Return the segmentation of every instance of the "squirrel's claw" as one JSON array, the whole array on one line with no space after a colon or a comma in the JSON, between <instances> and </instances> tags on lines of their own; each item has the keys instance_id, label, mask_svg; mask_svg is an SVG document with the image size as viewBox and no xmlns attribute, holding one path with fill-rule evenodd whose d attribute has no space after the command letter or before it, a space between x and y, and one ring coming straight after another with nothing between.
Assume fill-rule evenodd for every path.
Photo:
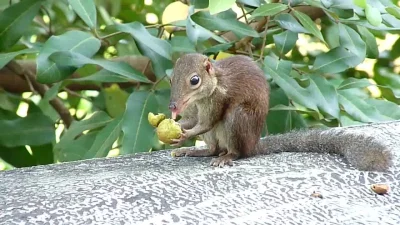
<instances>
[{"instance_id":1,"label":"squirrel's claw","mask_svg":"<svg viewBox=\"0 0 400 225\"><path fill-rule=\"evenodd\" d=\"M172 141L171 147L172 146L176 147L182 145L185 140L186 142L187 137L186 132L186 130L182 129L183 132L182 133L180 138L178 139L174 139L170 140Z\"/></svg>"}]
</instances>

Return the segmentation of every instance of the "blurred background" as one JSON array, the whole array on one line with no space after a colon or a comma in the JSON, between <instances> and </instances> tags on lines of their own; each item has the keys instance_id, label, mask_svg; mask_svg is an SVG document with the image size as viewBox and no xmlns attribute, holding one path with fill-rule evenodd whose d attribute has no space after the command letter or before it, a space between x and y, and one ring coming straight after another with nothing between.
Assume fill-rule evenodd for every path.
<instances>
[{"instance_id":1,"label":"blurred background","mask_svg":"<svg viewBox=\"0 0 400 225\"><path fill-rule=\"evenodd\" d=\"M270 112L264 133L268 130L269 134L282 133L295 129L345 126L400 119L400 111L398 105L400 101L400 19L399 1L392 0L368 1L290 1L260 1L256 0L220 1L228 6L221 10L207 1L137 0L45 0L41 1L25 0L0 0L0 7L0 107L0 170L99 157L107 157L172 148L158 140L155 129L147 123L148 112L170 114L167 108L170 89L168 79L174 60L183 53L200 52L218 60L234 54L244 54L252 56L266 72L272 89ZM285 86L270 75L271 64L290 62L289 71L284 78L291 85ZM333 49L340 47L357 51L356 57L333 63L340 55L334 54ZM289 14L298 10L303 12L314 25L309 25L296 14ZM76 48L77 55L50 55L57 51L68 51ZM328 59L331 67L317 70L318 63ZM78 48L78 40L91 39ZM194 145L196 140L190 140L185 145ZM350 60L358 60L356 64L348 65ZM286 37L293 38L291 43L286 42ZM265 25L257 27L266 18ZM188 20L193 27L189 30ZM282 71L276 71L280 76Z\"/></svg>"}]
</instances>

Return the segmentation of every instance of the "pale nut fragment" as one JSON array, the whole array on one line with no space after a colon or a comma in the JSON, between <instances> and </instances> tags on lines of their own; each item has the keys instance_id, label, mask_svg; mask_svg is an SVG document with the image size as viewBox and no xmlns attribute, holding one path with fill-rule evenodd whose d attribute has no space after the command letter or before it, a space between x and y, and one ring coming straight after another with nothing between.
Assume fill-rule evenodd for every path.
<instances>
[{"instance_id":1,"label":"pale nut fragment","mask_svg":"<svg viewBox=\"0 0 400 225\"><path fill-rule=\"evenodd\" d=\"M323 197L321 193L314 191L313 192L310 196L312 197L319 198L321 198L322 200Z\"/></svg>"},{"instance_id":2,"label":"pale nut fragment","mask_svg":"<svg viewBox=\"0 0 400 225\"><path fill-rule=\"evenodd\" d=\"M176 153L173 151L171 151L171 157L176 157Z\"/></svg>"},{"instance_id":3,"label":"pale nut fragment","mask_svg":"<svg viewBox=\"0 0 400 225\"><path fill-rule=\"evenodd\" d=\"M148 116L148 120L150 124L154 127L157 127L161 121L163 121L166 117L165 115L161 113L156 115L151 112L149 112Z\"/></svg>"},{"instance_id":4,"label":"pale nut fragment","mask_svg":"<svg viewBox=\"0 0 400 225\"><path fill-rule=\"evenodd\" d=\"M387 194L389 190L389 185L385 184L372 184L370 187L372 191L373 191L377 194L384 195L382 194Z\"/></svg>"}]
</instances>

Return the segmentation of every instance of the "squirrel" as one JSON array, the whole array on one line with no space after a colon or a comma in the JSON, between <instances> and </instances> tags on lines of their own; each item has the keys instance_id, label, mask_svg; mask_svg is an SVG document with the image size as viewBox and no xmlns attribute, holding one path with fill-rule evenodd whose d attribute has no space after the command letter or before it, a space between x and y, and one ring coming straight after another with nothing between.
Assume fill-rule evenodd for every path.
<instances>
[{"instance_id":1,"label":"squirrel","mask_svg":"<svg viewBox=\"0 0 400 225\"><path fill-rule=\"evenodd\" d=\"M233 165L233 161L241 158L254 156L260 154L266 154L284 152L311 152L340 154L351 164L360 170L386 171L392 164L392 154L384 145L364 136L341 131L323 130L293 131L285 134L261 136L269 109L269 98L270 88L263 71L251 58L243 55L236 55L213 62L206 56L199 53L187 53L177 59L170 78L171 92L169 107L172 119L176 120L178 114L182 117L178 122L182 129L182 137L173 140L172 146L180 146L185 140L199 135L205 142L207 146L195 147L183 147L175 149L172 153L177 157L185 156L198 157L218 156L211 160L210 165L220 167L227 165Z\"/></svg>"}]
</instances>

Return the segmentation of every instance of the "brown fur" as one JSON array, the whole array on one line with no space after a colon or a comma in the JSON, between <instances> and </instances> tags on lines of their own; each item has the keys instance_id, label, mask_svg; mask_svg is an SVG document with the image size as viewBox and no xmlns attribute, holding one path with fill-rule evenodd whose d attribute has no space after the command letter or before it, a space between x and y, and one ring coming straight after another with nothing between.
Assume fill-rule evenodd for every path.
<instances>
[{"instance_id":1,"label":"brown fur","mask_svg":"<svg viewBox=\"0 0 400 225\"><path fill-rule=\"evenodd\" d=\"M187 138L200 135L208 147L185 147L174 150L175 156L220 156L211 160L211 165L216 166L232 165L232 161L242 157L246 157L258 154L266 154L282 152L306 152L333 153L342 155L359 170L366 170L385 171L393 165L393 152L389 148L370 136L353 134L334 130L321 130L299 131L281 135L270 135L260 139L262 129L268 113L269 103L269 87L262 71L250 58L243 56L235 56L218 61L214 64L210 64L207 57L200 54L188 54L181 57L176 63L171 81L171 102L173 109L181 114L182 118L179 122L186 132L182 140L176 140L176 145L180 144ZM194 87L190 85L189 80L196 73L201 79L201 83ZM211 70L207 73L207 67L211 65ZM188 99L188 104L182 104Z\"/></svg>"},{"instance_id":2,"label":"brown fur","mask_svg":"<svg viewBox=\"0 0 400 225\"><path fill-rule=\"evenodd\" d=\"M171 81L172 86L171 98L171 102L177 102L179 112L186 96L191 96L187 108L184 108L182 114L183 118L180 122L184 129L188 129L186 139L196 135L201 135L209 148L203 152L202 156L222 154L219 158L213 160L212 165L218 166L222 166L226 164L232 164L232 160L242 157L253 155L257 144L260 138L268 111L269 103L269 87L262 71L249 57L241 56L234 56L218 61L210 66L214 70L207 74L206 67L209 58L199 54L188 54L183 56L177 61ZM194 90L190 88L190 84L186 80L191 77L194 73L198 74L202 80L201 86ZM191 151L178 152L177 156L199 154ZM192 115L197 112L197 116Z\"/></svg>"}]
</instances>

